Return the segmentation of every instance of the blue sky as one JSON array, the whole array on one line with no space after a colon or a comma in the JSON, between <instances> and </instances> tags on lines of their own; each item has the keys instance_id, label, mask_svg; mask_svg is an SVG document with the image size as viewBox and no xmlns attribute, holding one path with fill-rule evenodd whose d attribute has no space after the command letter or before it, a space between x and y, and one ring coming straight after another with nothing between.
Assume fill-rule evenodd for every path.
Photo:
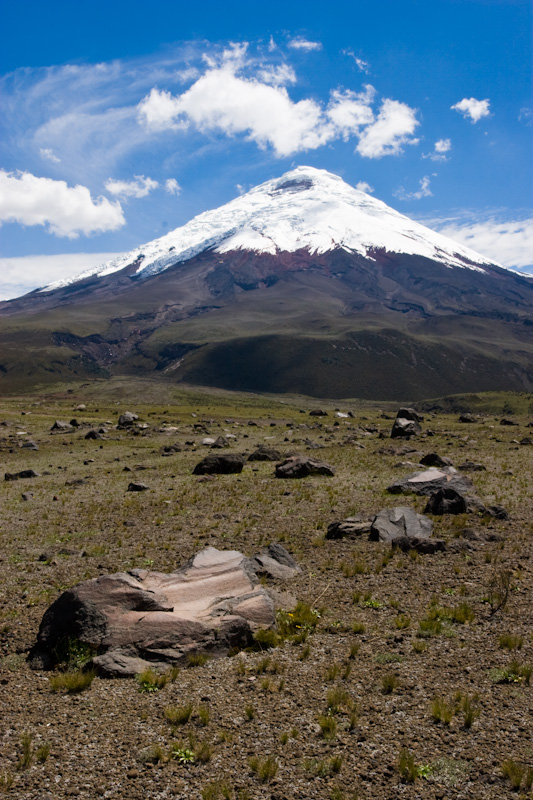
<instances>
[{"instance_id":1,"label":"blue sky","mask_svg":"<svg viewBox=\"0 0 533 800\"><path fill-rule=\"evenodd\" d=\"M244 3L147 1L19 2L3 9L4 38L0 56L0 91L3 111L0 120L0 298L12 297L147 242L188 221L194 215L224 203L251 187L303 163L330 170L396 208L505 265L533 271L533 204L531 184L533 106L531 76L533 15L530 0L410 0Z\"/></svg>"}]
</instances>

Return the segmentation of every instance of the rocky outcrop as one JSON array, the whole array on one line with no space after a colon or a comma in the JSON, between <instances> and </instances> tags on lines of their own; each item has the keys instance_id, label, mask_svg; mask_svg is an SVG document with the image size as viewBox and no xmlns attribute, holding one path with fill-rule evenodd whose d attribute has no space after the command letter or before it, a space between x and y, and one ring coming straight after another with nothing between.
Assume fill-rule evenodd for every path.
<instances>
[{"instance_id":1,"label":"rocky outcrop","mask_svg":"<svg viewBox=\"0 0 533 800\"><path fill-rule=\"evenodd\" d=\"M25 479L37 477L40 477L39 473L36 472L32 469L26 469L28 470L23 470L16 473L10 473L6 472L4 478L5 476L5 481L13 481L21 479Z\"/></svg>"},{"instance_id":2,"label":"rocky outcrop","mask_svg":"<svg viewBox=\"0 0 533 800\"><path fill-rule=\"evenodd\" d=\"M222 656L234 649L249 646L255 629L275 626L274 603L267 591L258 581L256 571L282 578L293 577L300 569L281 545L271 545L265 552L250 560L238 551L222 551L209 547L200 552L174 573L167 574L141 569L101 577L81 583L63 593L44 614L35 645L28 658L33 669L48 669L54 667L60 647L70 640L82 642L94 650L91 664L106 676L132 675L147 667L162 668L185 661L190 654L205 653L211 656Z\"/></svg>"},{"instance_id":3,"label":"rocky outcrop","mask_svg":"<svg viewBox=\"0 0 533 800\"><path fill-rule=\"evenodd\" d=\"M248 457L248 461L279 461L282 457L280 451L274 448L264 445L259 445L255 451L251 453Z\"/></svg>"},{"instance_id":4,"label":"rocky outcrop","mask_svg":"<svg viewBox=\"0 0 533 800\"><path fill-rule=\"evenodd\" d=\"M325 538L329 540L334 540L348 538L357 538L370 532L371 520L362 520L359 516L354 517L349 517L343 520L330 523L328 526Z\"/></svg>"}]
</instances>

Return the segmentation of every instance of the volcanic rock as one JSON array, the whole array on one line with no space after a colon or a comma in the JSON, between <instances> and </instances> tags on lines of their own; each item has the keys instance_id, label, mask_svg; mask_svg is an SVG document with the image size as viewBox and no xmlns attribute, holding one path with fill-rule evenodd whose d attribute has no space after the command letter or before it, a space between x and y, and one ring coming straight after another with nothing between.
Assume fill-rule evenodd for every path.
<instances>
[{"instance_id":1,"label":"volcanic rock","mask_svg":"<svg viewBox=\"0 0 533 800\"><path fill-rule=\"evenodd\" d=\"M403 550L415 549L421 553L429 554L444 550L446 545L442 540L432 539L433 523L428 518L418 514L411 507L395 507L388 509L382 509L375 517L371 525L369 540L385 542L399 547Z\"/></svg>"},{"instance_id":2,"label":"volcanic rock","mask_svg":"<svg viewBox=\"0 0 533 800\"><path fill-rule=\"evenodd\" d=\"M419 463L425 466L432 467L439 467L452 466L452 462L449 458L441 456L435 453L430 453L421 458Z\"/></svg>"},{"instance_id":3,"label":"volcanic rock","mask_svg":"<svg viewBox=\"0 0 533 800\"><path fill-rule=\"evenodd\" d=\"M264 588L258 584L250 560L237 551L222 551L209 547L198 553L180 569L168 574L139 569L86 581L64 592L43 615L36 643L29 656L30 665L36 669L52 669L62 644L71 640L77 640L90 646L96 652L91 663L103 674L109 676L132 675L148 667L163 669L167 664L184 662L191 653L206 653L212 656L223 656L233 649L250 645L255 629L273 627L275 623L274 603Z\"/></svg>"},{"instance_id":4,"label":"volcanic rock","mask_svg":"<svg viewBox=\"0 0 533 800\"><path fill-rule=\"evenodd\" d=\"M452 467L444 467L440 469L432 468L426 470L413 473L407 476L387 487L387 492L394 494L408 494L413 493L419 495L430 495L434 492L442 488L451 487L465 493L474 493L473 485L469 479L464 476L458 474L456 470Z\"/></svg>"},{"instance_id":5,"label":"volcanic rock","mask_svg":"<svg viewBox=\"0 0 533 800\"><path fill-rule=\"evenodd\" d=\"M280 478L297 479L306 477L312 475L317 475L334 476L335 472L331 466L323 462L306 457L297 455L286 458L275 466L275 477Z\"/></svg>"},{"instance_id":6,"label":"volcanic rock","mask_svg":"<svg viewBox=\"0 0 533 800\"><path fill-rule=\"evenodd\" d=\"M251 564L254 571L258 576L264 576L284 580L293 578L302 571L295 560L281 544L277 543L273 543L268 546L265 552L258 554L251 560Z\"/></svg>"},{"instance_id":7,"label":"volcanic rock","mask_svg":"<svg viewBox=\"0 0 533 800\"><path fill-rule=\"evenodd\" d=\"M84 438L87 440L99 440L103 439L103 438L102 434L95 430L91 429L86 434Z\"/></svg>"},{"instance_id":8,"label":"volcanic rock","mask_svg":"<svg viewBox=\"0 0 533 800\"><path fill-rule=\"evenodd\" d=\"M73 432L73 427L69 423L60 420L56 420L53 424L50 429L51 431L62 432Z\"/></svg>"},{"instance_id":9,"label":"volcanic rock","mask_svg":"<svg viewBox=\"0 0 533 800\"><path fill-rule=\"evenodd\" d=\"M398 412L391 431L391 438L406 438L408 439L421 433L420 418L416 411L411 408L401 408Z\"/></svg>"},{"instance_id":10,"label":"volcanic rock","mask_svg":"<svg viewBox=\"0 0 533 800\"><path fill-rule=\"evenodd\" d=\"M139 482L130 482L127 489L128 492L140 492L148 490L149 488L146 484Z\"/></svg>"},{"instance_id":11,"label":"volcanic rock","mask_svg":"<svg viewBox=\"0 0 533 800\"><path fill-rule=\"evenodd\" d=\"M5 481L12 481L22 479L32 478L36 477L40 477L40 474L31 469L26 470L22 470L17 473L5 473Z\"/></svg>"},{"instance_id":12,"label":"volcanic rock","mask_svg":"<svg viewBox=\"0 0 533 800\"><path fill-rule=\"evenodd\" d=\"M118 425L119 428L124 428L131 427L138 418L138 415L131 412L124 412L119 416Z\"/></svg>"},{"instance_id":13,"label":"volcanic rock","mask_svg":"<svg viewBox=\"0 0 533 800\"><path fill-rule=\"evenodd\" d=\"M330 523L328 526L325 538L329 540L335 540L347 538L356 538L362 535L370 532L371 523L370 520L362 520L359 516L349 517L343 520Z\"/></svg>"},{"instance_id":14,"label":"volcanic rock","mask_svg":"<svg viewBox=\"0 0 533 800\"><path fill-rule=\"evenodd\" d=\"M280 451L274 448L264 445L259 445L255 451L251 453L248 457L248 461L279 461L282 457Z\"/></svg>"},{"instance_id":15,"label":"volcanic rock","mask_svg":"<svg viewBox=\"0 0 533 800\"><path fill-rule=\"evenodd\" d=\"M424 511L425 514L443 515L446 514L458 514L467 513L469 502L468 498L454 488L446 487L439 490L430 495Z\"/></svg>"},{"instance_id":16,"label":"volcanic rock","mask_svg":"<svg viewBox=\"0 0 533 800\"><path fill-rule=\"evenodd\" d=\"M216 474L236 474L241 473L244 466L245 460L243 456L239 454L229 454L217 455L211 454L207 456L198 463L193 470L193 474L197 475Z\"/></svg>"},{"instance_id":17,"label":"volcanic rock","mask_svg":"<svg viewBox=\"0 0 533 800\"><path fill-rule=\"evenodd\" d=\"M470 424L475 423L479 420L473 415L469 413L466 413L459 416L458 422L461 423Z\"/></svg>"}]
</instances>

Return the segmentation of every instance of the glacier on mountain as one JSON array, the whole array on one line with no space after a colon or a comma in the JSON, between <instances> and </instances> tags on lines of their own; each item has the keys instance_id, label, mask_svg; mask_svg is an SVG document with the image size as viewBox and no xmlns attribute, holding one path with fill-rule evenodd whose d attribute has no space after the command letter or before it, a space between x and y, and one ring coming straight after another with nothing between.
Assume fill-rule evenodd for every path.
<instances>
[{"instance_id":1,"label":"glacier on mountain","mask_svg":"<svg viewBox=\"0 0 533 800\"><path fill-rule=\"evenodd\" d=\"M219 208L202 213L184 225L155 240L101 265L87 270L71 278L57 281L39 290L45 293L92 276L107 276L137 262L136 276L149 277L190 259L207 250L223 253L242 250L273 254L307 249L311 254L322 253L338 248L372 258L374 250L422 256L439 262L450 268L458 267L484 272L483 266L496 263L399 213L374 197L349 185L339 177L325 170L301 166L275 179L267 181Z\"/></svg>"}]
</instances>

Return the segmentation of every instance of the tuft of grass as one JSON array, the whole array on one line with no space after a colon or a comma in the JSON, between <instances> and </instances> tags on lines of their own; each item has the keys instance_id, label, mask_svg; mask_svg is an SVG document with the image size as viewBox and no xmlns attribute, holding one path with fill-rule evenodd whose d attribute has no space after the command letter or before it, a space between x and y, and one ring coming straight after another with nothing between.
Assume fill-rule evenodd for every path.
<instances>
[{"instance_id":1,"label":"tuft of grass","mask_svg":"<svg viewBox=\"0 0 533 800\"><path fill-rule=\"evenodd\" d=\"M516 791L520 789L522 785L527 789L531 788L533 784L533 769L525 766L524 764L516 762L511 759L509 759L502 763L501 768L504 775L510 781L512 789Z\"/></svg>"},{"instance_id":2,"label":"tuft of grass","mask_svg":"<svg viewBox=\"0 0 533 800\"><path fill-rule=\"evenodd\" d=\"M138 684L139 684L139 692L144 693L154 693L165 687L169 680L169 677L168 673L156 673L153 669L149 668L135 676Z\"/></svg>"},{"instance_id":3,"label":"tuft of grass","mask_svg":"<svg viewBox=\"0 0 533 800\"><path fill-rule=\"evenodd\" d=\"M411 619L408 615L404 614L399 614L395 619L394 623L396 628L400 630L405 629L409 627L411 623Z\"/></svg>"},{"instance_id":4,"label":"tuft of grass","mask_svg":"<svg viewBox=\"0 0 533 800\"><path fill-rule=\"evenodd\" d=\"M254 707L250 704L245 705L245 712L246 718L250 721L254 719L255 715L255 711Z\"/></svg>"},{"instance_id":5,"label":"tuft of grass","mask_svg":"<svg viewBox=\"0 0 533 800\"><path fill-rule=\"evenodd\" d=\"M26 731L21 737L22 753L18 762L17 763L17 770L21 771L27 769L32 764L33 760L32 740L33 738L31 734Z\"/></svg>"},{"instance_id":6,"label":"tuft of grass","mask_svg":"<svg viewBox=\"0 0 533 800\"><path fill-rule=\"evenodd\" d=\"M465 729L470 729L475 721L480 717L480 710L478 704L479 696L476 694L472 697L464 695L461 700L461 709L463 713L463 725Z\"/></svg>"},{"instance_id":7,"label":"tuft of grass","mask_svg":"<svg viewBox=\"0 0 533 800\"><path fill-rule=\"evenodd\" d=\"M402 781L406 783L414 783L416 779L422 776L426 776L429 772L428 766L416 764L413 754L406 748L402 748L399 755L398 764L398 768Z\"/></svg>"},{"instance_id":8,"label":"tuft of grass","mask_svg":"<svg viewBox=\"0 0 533 800\"><path fill-rule=\"evenodd\" d=\"M80 693L88 689L91 685L96 675L95 670L86 670L79 669L63 672L53 673L49 678L50 688L52 692L63 692L69 694L75 694Z\"/></svg>"},{"instance_id":9,"label":"tuft of grass","mask_svg":"<svg viewBox=\"0 0 533 800\"><path fill-rule=\"evenodd\" d=\"M278 770L278 764L272 756L268 756L264 761L262 761L256 757L252 757L249 761L250 768L257 776L261 783L268 783L274 778Z\"/></svg>"},{"instance_id":10,"label":"tuft of grass","mask_svg":"<svg viewBox=\"0 0 533 800\"><path fill-rule=\"evenodd\" d=\"M341 709L349 709L352 707L353 703L352 699L348 693L340 687L336 687L328 690L327 694L326 715L333 715L341 713Z\"/></svg>"},{"instance_id":11,"label":"tuft of grass","mask_svg":"<svg viewBox=\"0 0 533 800\"><path fill-rule=\"evenodd\" d=\"M184 706L167 706L164 710L164 716L168 723L175 727L185 725L191 717L193 710L193 703L189 703Z\"/></svg>"},{"instance_id":12,"label":"tuft of grass","mask_svg":"<svg viewBox=\"0 0 533 800\"><path fill-rule=\"evenodd\" d=\"M447 726L449 726L457 710L455 703L447 702L442 696L438 696L433 699L431 706L431 716L434 722L440 724Z\"/></svg>"},{"instance_id":13,"label":"tuft of grass","mask_svg":"<svg viewBox=\"0 0 533 800\"><path fill-rule=\"evenodd\" d=\"M45 742L39 746L35 752L35 758L38 763L45 763L48 758L50 754L51 747L49 742Z\"/></svg>"},{"instance_id":14,"label":"tuft of grass","mask_svg":"<svg viewBox=\"0 0 533 800\"><path fill-rule=\"evenodd\" d=\"M202 666L206 664L209 659L209 655L205 653L190 653L187 657L187 665L190 667Z\"/></svg>"},{"instance_id":15,"label":"tuft of grass","mask_svg":"<svg viewBox=\"0 0 533 800\"><path fill-rule=\"evenodd\" d=\"M381 690L383 694L390 694L394 692L401 685L399 677L394 673L391 672L384 675L381 681Z\"/></svg>"},{"instance_id":16,"label":"tuft of grass","mask_svg":"<svg viewBox=\"0 0 533 800\"><path fill-rule=\"evenodd\" d=\"M355 621L352 625L352 632L357 635L360 635L366 632L366 628L363 622Z\"/></svg>"},{"instance_id":17,"label":"tuft of grass","mask_svg":"<svg viewBox=\"0 0 533 800\"><path fill-rule=\"evenodd\" d=\"M500 649L515 650L520 650L523 645L523 637L519 635L515 635L507 633L500 635L499 640L499 645Z\"/></svg>"},{"instance_id":18,"label":"tuft of grass","mask_svg":"<svg viewBox=\"0 0 533 800\"><path fill-rule=\"evenodd\" d=\"M322 737L326 740L331 740L335 738L337 730L337 722L334 716L328 714L324 715L320 715L318 719L318 725L319 725Z\"/></svg>"},{"instance_id":19,"label":"tuft of grass","mask_svg":"<svg viewBox=\"0 0 533 800\"><path fill-rule=\"evenodd\" d=\"M507 668L496 668L489 670L489 674L492 680L496 683L518 683L523 682L527 685L529 685L533 669L530 665L524 664L520 664L517 659L512 659L512 660Z\"/></svg>"},{"instance_id":20,"label":"tuft of grass","mask_svg":"<svg viewBox=\"0 0 533 800\"><path fill-rule=\"evenodd\" d=\"M210 709L206 706L198 706L198 715L199 723L202 727L206 727L208 725L210 717Z\"/></svg>"},{"instance_id":21,"label":"tuft of grass","mask_svg":"<svg viewBox=\"0 0 533 800\"><path fill-rule=\"evenodd\" d=\"M7 770L0 774L0 792L8 791L12 788L14 781L14 774L9 770Z\"/></svg>"},{"instance_id":22,"label":"tuft of grass","mask_svg":"<svg viewBox=\"0 0 533 800\"><path fill-rule=\"evenodd\" d=\"M196 759L199 763L207 763L211 760L212 756L212 748L210 744L206 741L202 741L196 745L195 752L194 750Z\"/></svg>"}]
</instances>

